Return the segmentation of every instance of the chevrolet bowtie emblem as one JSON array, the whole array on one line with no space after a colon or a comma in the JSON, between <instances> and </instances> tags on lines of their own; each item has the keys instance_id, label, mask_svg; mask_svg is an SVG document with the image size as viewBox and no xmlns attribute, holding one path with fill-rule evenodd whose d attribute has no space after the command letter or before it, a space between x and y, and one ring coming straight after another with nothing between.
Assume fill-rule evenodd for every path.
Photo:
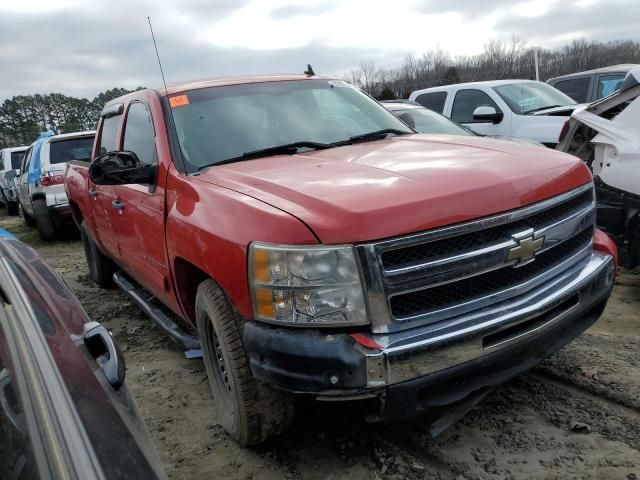
<instances>
[{"instance_id":1,"label":"chevrolet bowtie emblem","mask_svg":"<svg viewBox=\"0 0 640 480\"><path fill-rule=\"evenodd\" d=\"M534 233L533 229L528 229L530 230L513 235L513 240L518 244L509 250L507 261L512 262L514 267L523 265L529 263L534 260L535 254L543 248L544 242L544 237L534 239Z\"/></svg>"}]
</instances>

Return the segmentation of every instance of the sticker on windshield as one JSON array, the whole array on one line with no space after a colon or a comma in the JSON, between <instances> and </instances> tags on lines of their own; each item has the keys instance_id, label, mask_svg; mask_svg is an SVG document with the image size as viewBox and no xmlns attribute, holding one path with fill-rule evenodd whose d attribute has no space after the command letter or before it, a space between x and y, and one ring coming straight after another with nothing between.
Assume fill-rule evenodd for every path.
<instances>
[{"instance_id":1,"label":"sticker on windshield","mask_svg":"<svg viewBox=\"0 0 640 480\"><path fill-rule=\"evenodd\" d=\"M189 99L187 95L178 95L169 98L169 101L171 108L175 108L183 106L189 105Z\"/></svg>"},{"instance_id":2,"label":"sticker on windshield","mask_svg":"<svg viewBox=\"0 0 640 480\"><path fill-rule=\"evenodd\" d=\"M328 81L328 83L331 87L344 88L354 88L352 85L342 80L332 80Z\"/></svg>"}]
</instances>

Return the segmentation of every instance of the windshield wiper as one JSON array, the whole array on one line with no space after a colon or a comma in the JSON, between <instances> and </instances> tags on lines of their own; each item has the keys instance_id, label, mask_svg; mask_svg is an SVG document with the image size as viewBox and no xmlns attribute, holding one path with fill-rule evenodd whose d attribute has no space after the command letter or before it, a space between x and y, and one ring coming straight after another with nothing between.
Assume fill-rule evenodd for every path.
<instances>
[{"instance_id":1,"label":"windshield wiper","mask_svg":"<svg viewBox=\"0 0 640 480\"><path fill-rule=\"evenodd\" d=\"M333 145L345 145L354 143L380 139L386 138L386 136L390 134L403 135L412 134L415 132L391 128L383 129L362 134L353 136L346 140L333 143Z\"/></svg>"},{"instance_id":2,"label":"windshield wiper","mask_svg":"<svg viewBox=\"0 0 640 480\"><path fill-rule=\"evenodd\" d=\"M558 107L563 107L563 105L556 104L558 105L553 105L541 107L525 111L523 114L527 115L535 112Z\"/></svg>"},{"instance_id":3,"label":"windshield wiper","mask_svg":"<svg viewBox=\"0 0 640 480\"><path fill-rule=\"evenodd\" d=\"M336 145L310 141L299 141L286 144L274 146L246 152L238 156L227 159L211 164L199 167L198 170L202 170L209 167L256 158L279 155L291 155L297 153L299 149L304 148L316 150L332 148Z\"/></svg>"}]
</instances>

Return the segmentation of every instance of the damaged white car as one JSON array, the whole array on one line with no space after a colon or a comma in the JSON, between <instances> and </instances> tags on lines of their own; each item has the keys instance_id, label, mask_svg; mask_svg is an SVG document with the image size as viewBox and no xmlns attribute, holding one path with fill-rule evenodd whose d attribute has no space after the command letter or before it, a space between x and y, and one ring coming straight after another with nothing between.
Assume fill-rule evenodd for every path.
<instances>
[{"instance_id":1,"label":"damaged white car","mask_svg":"<svg viewBox=\"0 0 640 480\"><path fill-rule=\"evenodd\" d=\"M620 264L628 268L634 268L640 265L640 67L627 74L618 91L585 107L577 108L562 129L557 149L579 156L589 165L592 170L596 187L597 201L598 225L616 239L620 253Z\"/></svg>"}]
</instances>

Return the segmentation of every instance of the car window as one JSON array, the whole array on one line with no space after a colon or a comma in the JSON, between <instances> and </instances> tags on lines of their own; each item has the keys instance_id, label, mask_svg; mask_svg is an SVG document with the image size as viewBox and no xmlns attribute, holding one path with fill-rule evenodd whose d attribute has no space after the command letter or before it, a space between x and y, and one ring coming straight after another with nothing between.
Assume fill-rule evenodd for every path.
<instances>
[{"instance_id":1,"label":"car window","mask_svg":"<svg viewBox=\"0 0 640 480\"><path fill-rule=\"evenodd\" d=\"M94 141L94 136L90 136L86 137L54 141L50 142L49 164L55 164L64 163L73 160L78 160L87 161L91 159L91 153Z\"/></svg>"},{"instance_id":2,"label":"car window","mask_svg":"<svg viewBox=\"0 0 640 480\"><path fill-rule=\"evenodd\" d=\"M476 89L467 89L458 91L455 96L453 105L451 119L459 123L471 123L476 122L473 118L473 113L476 108L483 106L487 106L494 107L498 113L501 111L495 102L485 93Z\"/></svg>"},{"instance_id":3,"label":"car window","mask_svg":"<svg viewBox=\"0 0 640 480\"><path fill-rule=\"evenodd\" d=\"M15 152L11 152L11 169L19 169L24 158L26 152L24 151L19 151ZM4 163L3 165L3 170L4 168Z\"/></svg>"},{"instance_id":4,"label":"car window","mask_svg":"<svg viewBox=\"0 0 640 480\"><path fill-rule=\"evenodd\" d=\"M560 81L554 84L553 86L570 97L578 103L584 103L588 101L588 96L591 77L581 77L579 78L574 78Z\"/></svg>"},{"instance_id":5,"label":"car window","mask_svg":"<svg viewBox=\"0 0 640 480\"><path fill-rule=\"evenodd\" d=\"M28 169L30 162L32 154L32 148L29 148L29 150L27 150L26 156L25 156L21 170L21 174L25 173Z\"/></svg>"},{"instance_id":6,"label":"car window","mask_svg":"<svg viewBox=\"0 0 640 480\"><path fill-rule=\"evenodd\" d=\"M438 134L463 135L471 135L468 131L445 117L437 113L425 108L410 108L401 110L392 110L398 117L411 127L421 133Z\"/></svg>"},{"instance_id":7,"label":"car window","mask_svg":"<svg viewBox=\"0 0 640 480\"><path fill-rule=\"evenodd\" d=\"M443 113L444 109L445 102L447 97L447 92L435 92L429 93L422 94L416 97L416 101L425 107L438 113Z\"/></svg>"},{"instance_id":8,"label":"car window","mask_svg":"<svg viewBox=\"0 0 640 480\"><path fill-rule=\"evenodd\" d=\"M100 146L98 150L98 155L118 150L117 141L118 126L120 121L121 115L115 115L103 119L100 135Z\"/></svg>"},{"instance_id":9,"label":"car window","mask_svg":"<svg viewBox=\"0 0 640 480\"><path fill-rule=\"evenodd\" d=\"M620 86L625 78L625 74L613 74L611 75L600 75L598 82L598 86L597 99L603 98L610 95L620 88Z\"/></svg>"},{"instance_id":10,"label":"car window","mask_svg":"<svg viewBox=\"0 0 640 480\"><path fill-rule=\"evenodd\" d=\"M131 151L135 153L143 164L153 164L157 162L156 150L154 132L151 116L145 104L138 102L130 104L126 120L123 149L127 151Z\"/></svg>"}]
</instances>

